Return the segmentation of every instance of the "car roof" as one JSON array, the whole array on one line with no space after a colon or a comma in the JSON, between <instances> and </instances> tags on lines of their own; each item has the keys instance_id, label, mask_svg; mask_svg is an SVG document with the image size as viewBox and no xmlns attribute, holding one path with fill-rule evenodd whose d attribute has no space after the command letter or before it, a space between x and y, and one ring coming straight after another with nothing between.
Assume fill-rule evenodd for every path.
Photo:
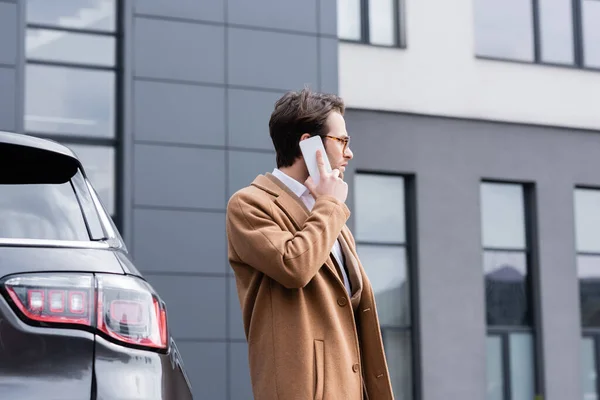
<instances>
[{"instance_id":1,"label":"car roof","mask_svg":"<svg viewBox=\"0 0 600 400\"><path fill-rule=\"evenodd\" d=\"M67 156L79 161L78 157L67 147L57 142L28 135L4 131L0 131L0 143L29 147L60 154Z\"/></svg>"}]
</instances>

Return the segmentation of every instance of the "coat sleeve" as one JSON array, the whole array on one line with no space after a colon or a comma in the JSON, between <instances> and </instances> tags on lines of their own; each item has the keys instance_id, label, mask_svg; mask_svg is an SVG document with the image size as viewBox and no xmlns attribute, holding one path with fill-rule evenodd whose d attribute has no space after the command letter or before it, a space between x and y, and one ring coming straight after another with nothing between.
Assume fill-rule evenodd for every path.
<instances>
[{"instance_id":1,"label":"coat sleeve","mask_svg":"<svg viewBox=\"0 0 600 400\"><path fill-rule=\"evenodd\" d=\"M236 258L268 276L287 288L300 288L307 285L326 261L337 238L350 215L350 211L344 203L331 196L322 196L317 199L310 215L302 228L294 234L281 228L273 219L272 202L258 204L252 200L252 196L236 193L228 202L226 224L227 236Z\"/></svg>"}]
</instances>

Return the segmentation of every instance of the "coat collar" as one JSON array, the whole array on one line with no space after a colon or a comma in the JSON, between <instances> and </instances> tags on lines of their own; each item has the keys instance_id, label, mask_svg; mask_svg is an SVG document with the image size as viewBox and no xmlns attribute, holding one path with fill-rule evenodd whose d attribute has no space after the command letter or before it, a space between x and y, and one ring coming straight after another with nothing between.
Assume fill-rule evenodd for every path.
<instances>
[{"instance_id":1,"label":"coat collar","mask_svg":"<svg viewBox=\"0 0 600 400\"><path fill-rule=\"evenodd\" d=\"M252 185L276 197L275 202L291 220L297 230L301 229L309 215L309 211L299 197L294 193L282 182L270 173L266 173L265 175L260 175L253 181Z\"/></svg>"},{"instance_id":2,"label":"coat collar","mask_svg":"<svg viewBox=\"0 0 600 400\"><path fill-rule=\"evenodd\" d=\"M281 181L269 172L265 174L257 176L252 185L274 196L275 202L280 208L290 219L295 226L296 230L300 230L309 216L310 212L299 197L294 193ZM334 275L338 282L346 291L344 283L338 273L334 263L330 255L325 263L328 268ZM354 260L354 255L348 246L343 245L342 250L346 255L346 259ZM350 243L347 238L343 236L345 227L344 227L340 236L340 242L345 242ZM360 292L358 294L360 299Z\"/></svg>"}]
</instances>

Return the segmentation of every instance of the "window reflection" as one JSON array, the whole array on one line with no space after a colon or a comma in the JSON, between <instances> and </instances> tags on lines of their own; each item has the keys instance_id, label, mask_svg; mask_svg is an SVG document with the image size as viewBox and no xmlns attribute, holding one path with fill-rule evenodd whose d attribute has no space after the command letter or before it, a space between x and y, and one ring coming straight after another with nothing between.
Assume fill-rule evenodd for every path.
<instances>
[{"instance_id":1,"label":"window reflection","mask_svg":"<svg viewBox=\"0 0 600 400\"><path fill-rule=\"evenodd\" d=\"M500 336L488 336L486 340L486 371L487 375L486 386L486 400L504 400L504 376L503 369L502 346L502 341Z\"/></svg>"},{"instance_id":2,"label":"window reflection","mask_svg":"<svg viewBox=\"0 0 600 400\"><path fill-rule=\"evenodd\" d=\"M583 26L584 61L586 67L600 68L600 2L596 0L582 0Z\"/></svg>"},{"instance_id":3,"label":"window reflection","mask_svg":"<svg viewBox=\"0 0 600 400\"><path fill-rule=\"evenodd\" d=\"M541 42L541 56L544 62L567 64L572 64L574 61L574 44L572 6L572 2L565 0L538 0Z\"/></svg>"},{"instance_id":4,"label":"window reflection","mask_svg":"<svg viewBox=\"0 0 600 400\"><path fill-rule=\"evenodd\" d=\"M395 399L404 400L409 400L413 398L412 393L412 348L411 335L410 331L405 331L390 329L383 329L382 333L388 366Z\"/></svg>"},{"instance_id":5,"label":"window reflection","mask_svg":"<svg viewBox=\"0 0 600 400\"><path fill-rule=\"evenodd\" d=\"M337 13L338 17L337 21L338 31L338 35L340 39L361 41L361 0L337 0Z\"/></svg>"},{"instance_id":6,"label":"window reflection","mask_svg":"<svg viewBox=\"0 0 600 400\"><path fill-rule=\"evenodd\" d=\"M580 307L582 327L595 327L600 328L600 255L594 256L580 255L578 258L578 270L580 297Z\"/></svg>"},{"instance_id":7,"label":"window reflection","mask_svg":"<svg viewBox=\"0 0 600 400\"><path fill-rule=\"evenodd\" d=\"M597 384L596 361L596 352L593 338L583 338L581 344L581 355L582 365L581 372L583 396L583 400L598 400Z\"/></svg>"},{"instance_id":8,"label":"window reflection","mask_svg":"<svg viewBox=\"0 0 600 400\"><path fill-rule=\"evenodd\" d=\"M399 176L391 176L364 174L357 174L355 178L355 206L357 210L356 217L356 237L359 241L403 244L406 240L405 227L404 178Z\"/></svg>"},{"instance_id":9,"label":"window reflection","mask_svg":"<svg viewBox=\"0 0 600 400\"><path fill-rule=\"evenodd\" d=\"M577 189L575 192L575 210L576 234L577 252L600 252L600 190L586 189Z\"/></svg>"},{"instance_id":10,"label":"window reflection","mask_svg":"<svg viewBox=\"0 0 600 400\"><path fill-rule=\"evenodd\" d=\"M534 61L534 55L532 2L519 0L475 0L475 19L476 53L481 56L510 59L525 61Z\"/></svg>"},{"instance_id":11,"label":"window reflection","mask_svg":"<svg viewBox=\"0 0 600 400\"><path fill-rule=\"evenodd\" d=\"M67 145L78 157L82 163L88 179L96 190L103 204L109 214L114 215L115 211L115 150L113 147L97 146L72 145Z\"/></svg>"},{"instance_id":12,"label":"window reflection","mask_svg":"<svg viewBox=\"0 0 600 400\"><path fill-rule=\"evenodd\" d=\"M509 337L510 370L511 384L511 399L534 399L535 392L534 365L534 356L533 335L530 333L511 333Z\"/></svg>"},{"instance_id":13,"label":"window reflection","mask_svg":"<svg viewBox=\"0 0 600 400\"><path fill-rule=\"evenodd\" d=\"M376 300L381 326L410 326L410 288L406 276L406 252L403 247L389 246L358 245L358 254L372 285Z\"/></svg>"},{"instance_id":14,"label":"window reflection","mask_svg":"<svg viewBox=\"0 0 600 400\"><path fill-rule=\"evenodd\" d=\"M115 76L113 71L98 71L38 65L26 65L26 104L25 127L26 131L66 135L71 134L95 137L114 137L114 124Z\"/></svg>"},{"instance_id":15,"label":"window reflection","mask_svg":"<svg viewBox=\"0 0 600 400\"><path fill-rule=\"evenodd\" d=\"M392 46L396 44L395 21L395 17L394 2L398 0L369 0L369 38L371 43L375 44Z\"/></svg>"},{"instance_id":16,"label":"window reflection","mask_svg":"<svg viewBox=\"0 0 600 400\"><path fill-rule=\"evenodd\" d=\"M111 67L115 65L115 39L111 37L87 34L72 33L61 31L43 29L29 28L26 35L26 56L30 59L49 61L92 64Z\"/></svg>"},{"instance_id":17,"label":"window reflection","mask_svg":"<svg viewBox=\"0 0 600 400\"><path fill-rule=\"evenodd\" d=\"M487 248L518 249L526 249L525 230L524 194L522 185L516 184L490 183L481 183L481 203L483 238L483 245Z\"/></svg>"},{"instance_id":18,"label":"window reflection","mask_svg":"<svg viewBox=\"0 0 600 400\"><path fill-rule=\"evenodd\" d=\"M532 321L528 298L526 258L525 253L511 252L485 251L484 257L486 310L487 324L494 326L515 326L530 325Z\"/></svg>"},{"instance_id":19,"label":"window reflection","mask_svg":"<svg viewBox=\"0 0 600 400\"><path fill-rule=\"evenodd\" d=\"M80 29L108 31L115 31L116 0L26 0L27 6L27 22L32 23Z\"/></svg>"},{"instance_id":20,"label":"window reflection","mask_svg":"<svg viewBox=\"0 0 600 400\"><path fill-rule=\"evenodd\" d=\"M90 240L81 210L71 184L67 182L58 184L14 184L8 185L0 184L0 220L4 222L0 226L0 238L19 238L57 240Z\"/></svg>"}]
</instances>

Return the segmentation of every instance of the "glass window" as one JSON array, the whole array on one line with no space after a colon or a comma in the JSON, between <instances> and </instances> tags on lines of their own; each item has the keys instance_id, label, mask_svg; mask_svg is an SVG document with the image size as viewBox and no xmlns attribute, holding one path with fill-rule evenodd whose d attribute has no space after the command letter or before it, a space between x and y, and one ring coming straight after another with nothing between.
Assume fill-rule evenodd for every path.
<instances>
[{"instance_id":1,"label":"glass window","mask_svg":"<svg viewBox=\"0 0 600 400\"><path fill-rule=\"evenodd\" d=\"M525 229L523 187L517 184L483 183L481 189L482 225L483 233L483 245L487 248L518 249L525 249L526 245L525 234Z\"/></svg>"},{"instance_id":2,"label":"glass window","mask_svg":"<svg viewBox=\"0 0 600 400\"><path fill-rule=\"evenodd\" d=\"M585 66L595 68L600 68L600 1L596 0L582 0L582 7L584 58L584 62Z\"/></svg>"},{"instance_id":3,"label":"glass window","mask_svg":"<svg viewBox=\"0 0 600 400\"><path fill-rule=\"evenodd\" d=\"M115 151L114 147L78 145L68 145L81 161L85 172L90 182L96 190L100 199L110 215L114 215L115 209Z\"/></svg>"},{"instance_id":4,"label":"glass window","mask_svg":"<svg viewBox=\"0 0 600 400\"><path fill-rule=\"evenodd\" d=\"M532 322L532 317L528 299L529 297L527 279L526 254L521 252L511 252L485 251L484 256L486 311L487 324L493 326L529 326Z\"/></svg>"},{"instance_id":5,"label":"glass window","mask_svg":"<svg viewBox=\"0 0 600 400\"><path fill-rule=\"evenodd\" d=\"M337 13L338 17L337 21L338 31L338 35L340 39L361 41L361 0L337 0Z\"/></svg>"},{"instance_id":6,"label":"glass window","mask_svg":"<svg viewBox=\"0 0 600 400\"><path fill-rule=\"evenodd\" d=\"M600 190L586 189L577 189L575 192L575 198L576 240L578 252L600 252Z\"/></svg>"},{"instance_id":7,"label":"glass window","mask_svg":"<svg viewBox=\"0 0 600 400\"><path fill-rule=\"evenodd\" d=\"M475 0L475 18L476 54L480 56L527 61L534 61L533 21L532 2L519 0Z\"/></svg>"},{"instance_id":8,"label":"glass window","mask_svg":"<svg viewBox=\"0 0 600 400\"><path fill-rule=\"evenodd\" d=\"M369 35L371 44L386 45L391 46L395 45L397 41L395 28L396 24L395 18L396 14L395 9L395 0L369 0Z\"/></svg>"},{"instance_id":9,"label":"glass window","mask_svg":"<svg viewBox=\"0 0 600 400\"><path fill-rule=\"evenodd\" d=\"M596 355L594 340L587 337L582 339L581 346L581 353L582 367L581 372L583 395L583 400L597 400L599 394L597 390Z\"/></svg>"},{"instance_id":10,"label":"glass window","mask_svg":"<svg viewBox=\"0 0 600 400\"><path fill-rule=\"evenodd\" d=\"M29 28L26 35L26 54L27 58L36 60L75 63L79 63L92 64L111 67L115 65L115 41L114 37L87 34L73 33L61 31L45 29Z\"/></svg>"},{"instance_id":11,"label":"glass window","mask_svg":"<svg viewBox=\"0 0 600 400\"><path fill-rule=\"evenodd\" d=\"M26 69L25 129L30 132L64 135L70 134L97 137L114 137L115 74L111 71L99 71L29 64Z\"/></svg>"},{"instance_id":12,"label":"glass window","mask_svg":"<svg viewBox=\"0 0 600 400\"><path fill-rule=\"evenodd\" d=\"M504 400L504 382L502 340L500 336L488 336L486 340L486 373L487 377L486 388L486 400Z\"/></svg>"},{"instance_id":13,"label":"glass window","mask_svg":"<svg viewBox=\"0 0 600 400\"><path fill-rule=\"evenodd\" d=\"M600 328L600 255L579 255L577 259L580 296L580 303L581 321L583 327L591 327Z\"/></svg>"},{"instance_id":14,"label":"glass window","mask_svg":"<svg viewBox=\"0 0 600 400\"><path fill-rule=\"evenodd\" d=\"M381 326L398 326L410 326L410 288L407 280L406 261L406 252L404 247L396 246L385 246L363 245L358 244L357 249L361 261L372 285L376 300Z\"/></svg>"},{"instance_id":15,"label":"glass window","mask_svg":"<svg viewBox=\"0 0 600 400\"><path fill-rule=\"evenodd\" d=\"M4 171L10 170L11 174L4 174L0 176L0 238L17 238L84 241L90 240L83 214L73 187L71 180L79 171L70 158L53 153L28 150L3 144L0 148L0 169Z\"/></svg>"},{"instance_id":16,"label":"glass window","mask_svg":"<svg viewBox=\"0 0 600 400\"><path fill-rule=\"evenodd\" d=\"M534 344L533 335L529 333L510 333L510 343L509 347L510 359L511 399L535 399L534 359Z\"/></svg>"},{"instance_id":17,"label":"glass window","mask_svg":"<svg viewBox=\"0 0 600 400\"><path fill-rule=\"evenodd\" d=\"M84 1L80 0L26 0L27 4L27 23L41 24L61 27L105 31L115 31L116 0L88 0Z\"/></svg>"},{"instance_id":18,"label":"glass window","mask_svg":"<svg viewBox=\"0 0 600 400\"><path fill-rule=\"evenodd\" d=\"M356 215L356 237L359 241L403 244L406 240L405 228L404 179L398 176L390 176L366 174L357 174L355 178L355 206L358 211Z\"/></svg>"},{"instance_id":19,"label":"glass window","mask_svg":"<svg viewBox=\"0 0 600 400\"><path fill-rule=\"evenodd\" d=\"M573 64L574 60L573 10L572 0L538 0L541 41L541 56L543 61L551 63L568 64Z\"/></svg>"},{"instance_id":20,"label":"glass window","mask_svg":"<svg viewBox=\"0 0 600 400\"><path fill-rule=\"evenodd\" d=\"M382 333L388 366L395 399L404 400L409 400L413 398L412 393L412 353L412 344L410 331L405 331L389 329L384 329Z\"/></svg>"}]
</instances>

